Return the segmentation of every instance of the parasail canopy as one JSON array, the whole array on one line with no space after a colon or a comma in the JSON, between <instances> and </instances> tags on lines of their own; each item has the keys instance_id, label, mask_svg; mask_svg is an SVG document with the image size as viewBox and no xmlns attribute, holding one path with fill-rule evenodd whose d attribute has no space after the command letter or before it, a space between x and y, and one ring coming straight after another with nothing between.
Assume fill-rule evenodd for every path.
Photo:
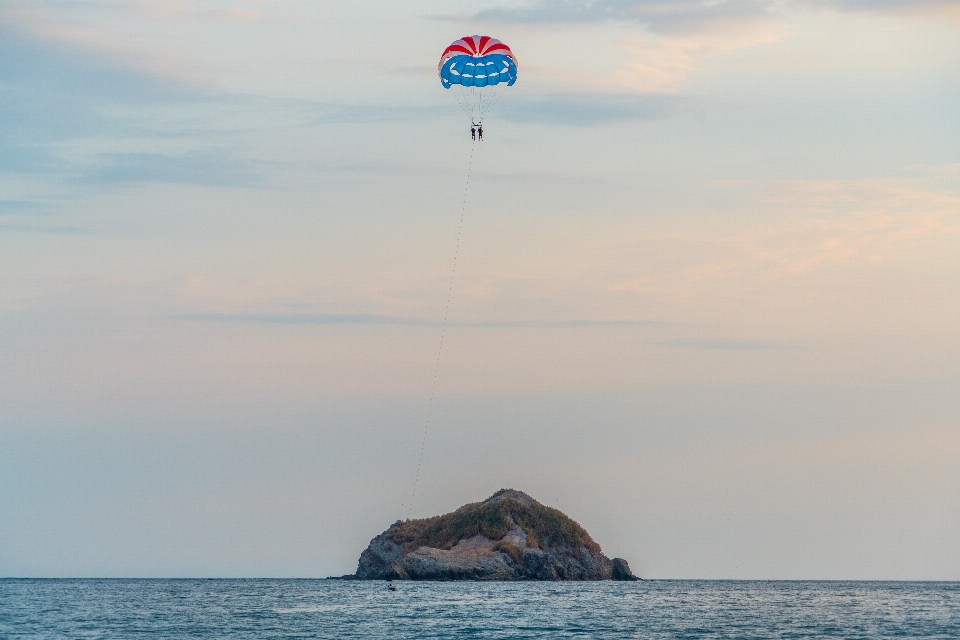
<instances>
[{"instance_id":1,"label":"parasail canopy","mask_svg":"<svg viewBox=\"0 0 960 640\"><path fill-rule=\"evenodd\" d=\"M503 83L511 87L516 81L518 68L516 58L508 46L496 39L486 36L475 35L464 37L454 42L444 50L438 65L438 70L442 85L448 89L453 85L460 85L466 87L478 87L493 86Z\"/></svg>"}]
</instances>

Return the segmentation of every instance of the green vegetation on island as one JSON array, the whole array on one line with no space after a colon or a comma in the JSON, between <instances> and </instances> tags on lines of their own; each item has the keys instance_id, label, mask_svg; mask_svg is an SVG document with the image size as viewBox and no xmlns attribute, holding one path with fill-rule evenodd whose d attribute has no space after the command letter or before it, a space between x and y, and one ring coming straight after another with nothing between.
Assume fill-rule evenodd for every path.
<instances>
[{"instance_id":1,"label":"green vegetation on island","mask_svg":"<svg viewBox=\"0 0 960 640\"><path fill-rule=\"evenodd\" d=\"M513 526L518 526L526 533L528 547L546 550L550 546L562 545L584 547L599 553L600 547L579 524L558 510L543 505L531 499L528 504L515 499L497 499L506 494L516 493L510 489L501 489L484 502L468 504L451 513L424 519L400 521L385 533L388 539L406 549L425 547L449 550L461 540L481 534L493 541L502 541ZM509 543L503 542L500 549L512 557L519 557L520 550ZM515 551L506 547L514 547Z\"/></svg>"}]
</instances>

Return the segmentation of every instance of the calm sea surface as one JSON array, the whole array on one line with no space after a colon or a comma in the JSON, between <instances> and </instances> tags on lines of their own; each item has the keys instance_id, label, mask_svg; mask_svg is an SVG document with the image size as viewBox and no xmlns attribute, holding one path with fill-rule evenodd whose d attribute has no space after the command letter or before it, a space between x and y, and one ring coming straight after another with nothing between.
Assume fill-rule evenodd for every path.
<instances>
[{"instance_id":1,"label":"calm sea surface","mask_svg":"<svg viewBox=\"0 0 960 640\"><path fill-rule=\"evenodd\" d=\"M328 580L17 580L0 580L0 638L12 638L375 638L647 638L960 638L960 583L656 581L636 583L397 583L398 592L387 592L383 582L349 582Z\"/></svg>"}]
</instances>

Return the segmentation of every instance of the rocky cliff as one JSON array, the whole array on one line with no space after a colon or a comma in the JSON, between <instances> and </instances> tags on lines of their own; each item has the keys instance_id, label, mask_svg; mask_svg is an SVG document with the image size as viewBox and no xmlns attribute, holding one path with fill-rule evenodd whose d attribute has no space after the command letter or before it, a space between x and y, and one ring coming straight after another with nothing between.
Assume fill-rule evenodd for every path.
<instances>
[{"instance_id":1,"label":"rocky cliff","mask_svg":"<svg viewBox=\"0 0 960 640\"><path fill-rule=\"evenodd\" d=\"M616 558L611 561L580 525L559 511L543 505L521 491L501 490L483 502L465 505L452 513L425 519L398 521L372 540L360 557L356 577L362 579L467 580L636 580L625 560Z\"/></svg>"}]
</instances>

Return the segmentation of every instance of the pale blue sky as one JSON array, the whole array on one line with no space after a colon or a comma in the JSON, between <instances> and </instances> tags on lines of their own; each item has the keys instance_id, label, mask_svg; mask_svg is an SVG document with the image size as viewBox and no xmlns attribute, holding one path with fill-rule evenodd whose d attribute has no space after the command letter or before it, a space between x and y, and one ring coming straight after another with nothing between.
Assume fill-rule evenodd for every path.
<instances>
[{"instance_id":1,"label":"pale blue sky","mask_svg":"<svg viewBox=\"0 0 960 640\"><path fill-rule=\"evenodd\" d=\"M406 512L431 388L471 146L464 116L435 74L443 47L464 34L488 33L507 42L519 58L520 76L485 123L485 141L476 149L415 516L434 515L512 485L577 518L605 549L651 577L960 579L960 144L960 12L954 2L752 0L504 2L8 2L0 4L0 576L321 576L351 572L369 539Z\"/></svg>"}]
</instances>

